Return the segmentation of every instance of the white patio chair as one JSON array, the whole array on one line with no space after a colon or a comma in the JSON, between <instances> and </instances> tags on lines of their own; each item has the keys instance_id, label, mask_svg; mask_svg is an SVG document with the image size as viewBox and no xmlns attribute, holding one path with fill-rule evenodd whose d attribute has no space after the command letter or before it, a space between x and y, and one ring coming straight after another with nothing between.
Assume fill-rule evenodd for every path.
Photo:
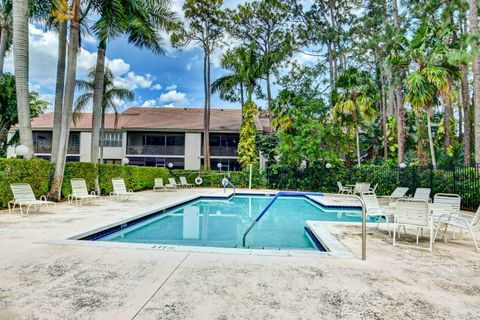
<instances>
[{"instance_id":1,"label":"white patio chair","mask_svg":"<svg viewBox=\"0 0 480 320\"><path fill-rule=\"evenodd\" d=\"M188 182L186 178L187 177L182 176L180 178L179 176L180 182L180 186L187 188L189 188L193 186L193 184L188 183Z\"/></svg>"},{"instance_id":2,"label":"white patio chair","mask_svg":"<svg viewBox=\"0 0 480 320\"><path fill-rule=\"evenodd\" d=\"M431 189L429 188L417 188L413 197L413 199L422 200L426 200L429 202L431 202L430 193L431 193Z\"/></svg>"},{"instance_id":3,"label":"white patio chair","mask_svg":"<svg viewBox=\"0 0 480 320\"><path fill-rule=\"evenodd\" d=\"M380 199L385 201L383 202L387 202L390 206L394 206L395 205L397 200L405 197L407 192L408 192L409 188L405 187L398 187L388 196L383 196L377 197Z\"/></svg>"},{"instance_id":4,"label":"white patio chair","mask_svg":"<svg viewBox=\"0 0 480 320\"><path fill-rule=\"evenodd\" d=\"M35 211L39 211L40 206L43 205L48 209L48 205L53 204L56 208L56 203L51 201L47 201L46 196L42 195L39 200L36 199L33 191L30 185L25 183L16 183L10 185L10 187L14 197L14 199L8 202L9 213L13 213L17 205L19 206L20 212L22 216L28 216L29 211L31 206L34 206ZM25 215L22 206L26 206L27 208Z\"/></svg>"},{"instance_id":5,"label":"white patio chair","mask_svg":"<svg viewBox=\"0 0 480 320\"><path fill-rule=\"evenodd\" d=\"M168 182L167 187L172 188L176 188L176 189L180 188L180 185L176 183L175 179L173 178L168 178L169 184Z\"/></svg>"},{"instance_id":6,"label":"white patio chair","mask_svg":"<svg viewBox=\"0 0 480 320\"><path fill-rule=\"evenodd\" d=\"M339 181L337 181L338 191L339 194L352 194L352 188L347 186L343 186L343 184Z\"/></svg>"},{"instance_id":7,"label":"white patio chair","mask_svg":"<svg viewBox=\"0 0 480 320\"><path fill-rule=\"evenodd\" d=\"M378 183L376 183L373 188L369 188L368 191L371 192L375 193L378 186Z\"/></svg>"},{"instance_id":8,"label":"white patio chair","mask_svg":"<svg viewBox=\"0 0 480 320\"><path fill-rule=\"evenodd\" d=\"M437 215L455 213L459 213L461 206L461 198L458 194L438 193L434 195L434 199L432 207L432 214Z\"/></svg>"},{"instance_id":9,"label":"white patio chair","mask_svg":"<svg viewBox=\"0 0 480 320\"><path fill-rule=\"evenodd\" d=\"M361 182L357 182L355 185L353 192L355 194L357 194L362 195L360 194L365 193L369 192L370 184L370 183Z\"/></svg>"},{"instance_id":10,"label":"white patio chair","mask_svg":"<svg viewBox=\"0 0 480 320\"><path fill-rule=\"evenodd\" d=\"M393 211L389 212L386 208L382 208L375 193L371 192L364 192L361 196L365 204L367 217L377 217L377 229L379 228L380 218L384 218L386 222L389 235L391 235L390 224L393 220Z\"/></svg>"},{"instance_id":11,"label":"white patio chair","mask_svg":"<svg viewBox=\"0 0 480 320\"><path fill-rule=\"evenodd\" d=\"M128 200L130 196L134 194L132 189L127 190L125 184L124 179L122 178L113 178L112 181L113 190L110 194L110 198L114 197L115 196L118 202L124 199L124 200Z\"/></svg>"},{"instance_id":12,"label":"white patio chair","mask_svg":"<svg viewBox=\"0 0 480 320\"><path fill-rule=\"evenodd\" d=\"M89 202L92 200L96 201L100 198L102 198L100 196L96 195L94 191L92 191L89 193L84 179L76 178L73 179L71 179L72 194L67 197L70 204L71 203L75 200L75 204L80 206L83 204L83 200L85 200Z\"/></svg>"},{"instance_id":13,"label":"white patio chair","mask_svg":"<svg viewBox=\"0 0 480 320\"><path fill-rule=\"evenodd\" d=\"M445 225L443 232L443 237L446 244L447 242L447 232L449 226L454 227L469 231L475 246L476 250L480 253L480 249L477 242L474 234L472 229L476 228L480 229L480 205L474 215L464 214L445 214L440 217L435 233L435 239L441 226Z\"/></svg>"},{"instance_id":14,"label":"white patio chair","mask_svg":"<svg viewBox=\"0 0 480 320\"><path fill-rule=\"evenodd\" d=\"M153 190L154 192L160 189L161 190L166 190L166 186L164 185L163 178L155 178L154 181L154 185Z\"/></svg>"},{"instance_id":15,"label":"white patio chair","mask_svg":"<svg viewBox=\"0 0 480 320\"><path fill-rule=\"evenodd\" d=\"M423 228L427 228L430 230L429 239L429 246L428 251L432 253L432 248L434 240L434 228L433 217L430 211L428 201L419 199L399 199L396 206L397 208L394 218L393 241L393 245L396 246L396 234L399 227L403 226L405 231L406 226L416 227L416 244L419 245L419 231Z\"/></svg>"}]
</instances>

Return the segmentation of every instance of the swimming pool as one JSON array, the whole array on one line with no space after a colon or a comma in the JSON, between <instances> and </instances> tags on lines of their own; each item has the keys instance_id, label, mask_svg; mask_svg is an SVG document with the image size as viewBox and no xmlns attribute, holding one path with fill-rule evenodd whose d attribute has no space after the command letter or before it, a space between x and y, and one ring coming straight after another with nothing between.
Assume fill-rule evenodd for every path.
<instances>
[{"instance_id":1,"label":"swimming pool","mask_svg":"<svg viewBox=\"0 0 480 320\"><path fill-rule=\"evenodd\" d=\"M241 248L243 235L252 222L267 205L272 200L273 196L253 195L238 195L224 199L220 198L202 197L184 204L114 228L84 238L85 240L172 245L230 248ZM279 198L250 232L246 244L246 248L259 249L290 249L311 250L320 249L316 240L312 238L312 234L305 229L307 220L346 222L361 222L361 211L353 209L328 209L305 197L288 197Z\"/></svg>"}]
</instances>

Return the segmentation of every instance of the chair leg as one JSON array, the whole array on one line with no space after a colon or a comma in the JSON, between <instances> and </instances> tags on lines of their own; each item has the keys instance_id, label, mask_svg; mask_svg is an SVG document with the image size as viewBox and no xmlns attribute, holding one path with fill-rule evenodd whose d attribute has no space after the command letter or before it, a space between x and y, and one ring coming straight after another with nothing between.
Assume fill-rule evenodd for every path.
<instances>
[{"instance_id":1,"label":"chair leg","mask_svg":"<svg viewBox=\"0 0 480 320\"><path fill-rule=\"evenodd\" d=\"M429 245L429 251L432 252L433 246L433 224L430 225L430 230Z\"/></svg>"},{"instance_id":2,"label":"chair leg","mask_svg":"<svg viewBox=\"0 0 480 320\"><path fill-rule=\"evenodd\" d=\"M419 227L417 227L416 236L416 243L418 247L419 244Z\"/></svg>"},{"instance_id":3,"label":"chair leg","mask_svg":"<svg viewBox=\"0 0 480 320\"><path fill-rule=\"evenodd\" d=\"M396 239L396 235L397 225L394 221L393 234L393 246L395 246Z\"/></svg>"},{"instance_id":4,"label":"chair leg","mask_svg":"<svg viewBox=\"0 0 480 320\"><path fill-rule=\"evenodd\" d=\"M474 235L472 228L469 223L467 224L471 235L472 239L474 242L475 247L478 253L479 252L480 254L480 250Z\"/></svg>"}]
</instances>

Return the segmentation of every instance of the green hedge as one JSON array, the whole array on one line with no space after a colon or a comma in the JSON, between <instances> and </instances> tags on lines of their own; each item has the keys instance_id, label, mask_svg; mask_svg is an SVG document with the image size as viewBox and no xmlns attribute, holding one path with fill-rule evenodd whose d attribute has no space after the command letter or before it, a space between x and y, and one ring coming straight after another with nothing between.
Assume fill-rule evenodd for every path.
<instances>
[{"instance_id":1,"label":"green hedge","mask_svg":"<svg viewBox=\"0 0 480 320\"><path fill-rule=\"evenodd\" d=\"M2 207L6 207L9 201L13 199L13 196L10 189L10 184L15 183L27 183L31 185L34 192L37 197L47 193L49 189L50 177L52 176L54 167L48 161L41 159L24 160L20 159L0 159L0 204Z\"/></svg>"}]
</instances>

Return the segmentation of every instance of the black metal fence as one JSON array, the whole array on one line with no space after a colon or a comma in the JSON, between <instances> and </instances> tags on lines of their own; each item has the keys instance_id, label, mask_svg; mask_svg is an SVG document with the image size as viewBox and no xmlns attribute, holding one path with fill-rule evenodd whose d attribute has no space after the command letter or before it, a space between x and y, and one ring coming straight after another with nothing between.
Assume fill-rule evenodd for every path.
<instances>
[{"instance_id":1,"label":"black metal fence","mask_svg":"<svg viewBox=\"0 0 480 320\"><path fill-rule=\"evenodd\" d=\"M273 167L266 170L267 183L269 188L284 190L305 190L329 192L338 192L337 181L347 184L354 184L358 182L370 182L372 187L378 184L376 192L379 195L389 195L397 187L409 187L409 194L414 194L416 187L431 188L431 198L437 193L455 193L460 195L462 199L462 209L466 210L475 211L480 204L480 167L452 167L437 169L433 169L429 167L416 167L410 166L404 169L381 166L368 166L352 168L333 168L317 167L313 166L298 171L288 167Z\"/></svg>"}]
</instances>

